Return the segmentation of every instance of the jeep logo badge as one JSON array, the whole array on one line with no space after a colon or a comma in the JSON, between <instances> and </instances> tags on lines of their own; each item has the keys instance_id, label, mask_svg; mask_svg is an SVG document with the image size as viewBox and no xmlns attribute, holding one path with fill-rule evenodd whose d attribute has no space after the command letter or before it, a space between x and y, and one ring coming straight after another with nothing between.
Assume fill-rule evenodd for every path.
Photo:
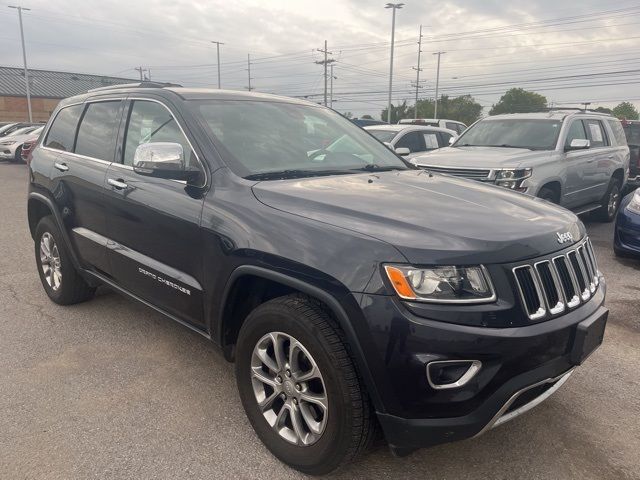
<instances>
[{"instance_id":1,"label":"jeep logo badge","mask_svg":"<svg viewBox=\"0 0 640 480\"><path fill-rule=\"evenodd\" d=\"M563 244L567 242L571 242L573 241L573 237L571 233L572 232L559 233L558 231L557 236L557 240L559 244Z\"/></svg>"}]
</instances>

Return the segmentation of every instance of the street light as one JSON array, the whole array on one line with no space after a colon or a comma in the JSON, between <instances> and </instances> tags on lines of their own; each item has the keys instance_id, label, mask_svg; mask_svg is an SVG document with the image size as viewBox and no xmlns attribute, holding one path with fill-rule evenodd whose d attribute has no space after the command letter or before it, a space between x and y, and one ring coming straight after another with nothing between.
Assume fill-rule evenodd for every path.
<instances>
[{"instance_id":1,"label":"street light","mask_svg":"<svg viewBox=\"0 0 640 480\"><path fill-rule=\"evenodd\" d=\"M224 45L224 43L216 41L212 41L210 42L216 44L217 48L217 67L218 85L218 89L222 88L221 87L220 63L220 45Z\"/></svg>"},{"instance_id":2,"label":"street light","mask_svg":"<svg viewBox=\"0 0 640 480\"><path fill-rule=\"evenodd\" d=\"M401 9L404 5L404 3L387 3L384 8L388 9L391 8L393 13L392 16L391 44L390 57L389 89L388 100L388 114L387 119L388 123L391 123L392 82L393 80L393 61L394 47L395 25L396 10Z\"/></svg>"},{"instance_id":3,"label":"street light","mask_svg":"<svg viewBox=\"0 0 640 480\"><path fill-rule=\"evenodd\" d=\"M440 61L441 55L446 53L447 52L440 51L439 52L433 53L433 55L437 55L437 65L436 86L435 91L434 114L434 118L437 119L438 100L439 90L439 83L440 65Z\"/></svg>"},{"instance_id":4,"label":"street light","mask_svg":"<svg viewBox=\"0 0 640 480\"><path fill-rule=\"evenodd\" d=\"M28 112L29 122L33 122L32 115L31 100L28 73L25 44L24 39L22 17L22 10L28 11L31 9L18 6L9 6L8 7L13 9L17 9L18 11L20 30L23 57L24 71L26 93Z\"/></svg>"}]
</instances>

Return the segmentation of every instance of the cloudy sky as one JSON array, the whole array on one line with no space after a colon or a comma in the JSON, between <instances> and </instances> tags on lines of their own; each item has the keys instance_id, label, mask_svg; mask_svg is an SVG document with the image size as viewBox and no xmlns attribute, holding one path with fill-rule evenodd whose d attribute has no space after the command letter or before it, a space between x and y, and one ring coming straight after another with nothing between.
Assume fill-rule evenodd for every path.
<instances>
[{"instance_id":1,"label":"cloudy sky","mask_svg":"<svg viewBox=\"0 0 640 480\"><path fill-rule=\"evenodd\" d=\"M143 0L111 2L103 0L0 0L0 66L22 66L17 11L6 7L17 3L32 10L23 13L29 66L35 68L136 78L138 65L150 70L151 79L201 87L217 85L215 40L221 42L222 87L242 90L248 85L247 54L251 56L251 84L256 90L321 100L323 89L322 53L318 52L326 39L334 64L334 108L378 117L387 100L391 14L384 1L358 0L237 0L233 1ZM470 0L447 1L405 0L405 6L397 12L393 102L415 98L415 70L419 24L423 25L422 67L419 97L434 97L437 51L443 51L439 92L450 95L471 94L484 106L490 107L506 89L516 86L537 91L559 106L591 101L593 106L611 106L627 99L640 106L640 1L634 1Z\"/></svg>"}]
</instances>

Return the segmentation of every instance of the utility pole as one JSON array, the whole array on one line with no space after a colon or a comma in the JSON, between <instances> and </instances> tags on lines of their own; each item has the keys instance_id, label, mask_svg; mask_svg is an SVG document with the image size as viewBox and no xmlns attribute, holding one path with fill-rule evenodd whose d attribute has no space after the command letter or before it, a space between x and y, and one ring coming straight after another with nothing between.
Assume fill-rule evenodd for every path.
<instances>
[{"instance_id":1,"label":"utility pole","mask_svg":"<svg viewBox=\"0 0 640 480\"><path fill-rule=\"evenodd\" d=\"M327 48L327 40L325 40L324 45L324 49L318 49L316 50L324 54L324 61L319 61L313 62L317 64L324 65L324 100L323 102L324 106L327 106L327 94L328 78L327 65L332 63L336 61L333 59L328 59L327 56L328 54L332 54L332 52L329 52Z\"/></svg>"},{"instance_id":2,"label":"utility pole","mask_svg":"<svg viewBox=\"0 0 640 480\"><path fill-rule=\"evenodd\" d=\"M217 41L212 41L210 42L216 44L217 52L217 73L218 85L218 89L221 89L221 83L220 62L220 45L224 45L224 43Z\"/></svg>"},{"instance_id":3,"label":"utility pole","mask_svg":"<svg viewBox=\"0 0 640 480\"><path fill-rule=\"evenodd\" d=\"M391 123L392 92L393 78L393 64L394 46L395 28L395 24L396 10L401 8L405 5L402 3L387 3L385 7L386 9L391 8L392 10L392 18L391 41L390 59L389 82L388 105L388 109L387 122Z\"/></svg>"},{"instance_id":4,"label":"utility pole","mask_svg":"<svg viewBox=\"0 0 640 480\"><path fill-rule=\"evenodd\" d=\"M133 68L139 72L141 82L144 81L144 77L143 75L144 69L141 65L140 67Z\"/></svg>"},{"instance_id":5,"label":"utility pole","mask_svg":"<svg viewBox=\"0 0 640 480\"><path fill-rule=\"evenodd\" d=\"M335 78L333 71L334 66L333 62L330 66L330 105L329 103L330 108L333 108L333 80L338 78L336 76Z\"/></svg>"},{"instance_id":6,"label":"utility pole","mask_svg":"<svg viewBox=\"0 0 640 480\"><path fill-rule=\"evenodd\" d=\"M250 66L251 64L250 59L250 55L248 52L247 57L247 63L248 69L247 67L248 75L248 88L247 86L248 91L252 91L251 80L251 73Z\"/></svg>"},{"instance_id":7,"label":"utility pole","mask_svg":"<svg viewBox=\"0 0 640 480\"><path fill-rule=\"evenodd\" d=\"M31 9L18 6L9 6L9 8L16 9L18 10L19 23L20 27L20 31L22 47L23 58L24 72L26 93L28 113L29 122L33 122L32 113L31 100L29 80L28 75L28 69L27 64L25 43L24 38L22 16L22 11L30 11Z\"/></svg>"},{"instance_id":8,"label":"utility pole","mask_svg":"<svg viewBox=\"0 0 640 480\"><path fill-rule=\"evenodd\" d=\"M434 118L438 119L437 114L438 103L439 87L440 62L441 55L446 53L447 52L440 51L435 53L432 55L437 55L437 65L436 86L435 91L434 114Z\"/></svg>"},{"instance_id":9,"label":"utility pole","mask_svg":"<svg viewBox=\"0 0 640 480\"><path fill-rule=\"evenodd\" d=\"M420 68L421 58L421 43L423 35L422 34L422 25L420 25L419 30L418 52L417 67L413 67L416 72L416 82L415 89L416 87L415 96L414 118L418 118L418 110L417 112L418 104L418 94L420 86L420 72L423 70Z\"/></svg>"}]
</instances>

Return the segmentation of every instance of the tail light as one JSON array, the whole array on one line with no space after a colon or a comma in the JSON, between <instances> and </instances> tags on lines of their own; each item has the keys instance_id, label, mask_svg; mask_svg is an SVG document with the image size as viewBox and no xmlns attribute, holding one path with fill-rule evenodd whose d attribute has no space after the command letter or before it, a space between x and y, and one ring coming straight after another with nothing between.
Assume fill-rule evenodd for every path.
<instances>
[{"instance_id":1,"label":"tail light","mask_svg":"<svg viewBox=\"0 0 640 480\"><path fill-rule=\"evenodd\" d=\"M37 140L32 140L34 141L28 141L23 144L21 152L21 156L23 160L24 161L28 164L30 163L32 154L33 148Z\"/></svg>"}]
</instances>

